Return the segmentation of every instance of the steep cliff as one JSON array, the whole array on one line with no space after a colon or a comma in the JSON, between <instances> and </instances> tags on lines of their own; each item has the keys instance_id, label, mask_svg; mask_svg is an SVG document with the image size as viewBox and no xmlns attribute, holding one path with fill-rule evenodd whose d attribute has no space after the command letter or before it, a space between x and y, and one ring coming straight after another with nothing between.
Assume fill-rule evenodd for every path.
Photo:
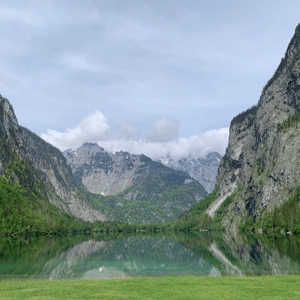
<instances>
[{"instance_id":1,"label":"steep cliff","mask_svg":"<svg viewBox=\"0 0 300 300\"><path fill-rule=\"evenodd\" d=\"M29 158L35 167L41 170L41 176L46 184L47 186L47 196L53 204L62 210L81 219L91 221L106 221L107 219L103 214L93 208L90 204L86 202L83 195L79 196L77 185L71 170L60 150L54 147L29 130L23 127L21 127L23 134L23 138L25 142L27 154L28 154Z\"/></svg>"},{"instance_id":2,"label":"steep cliff","mask_svg":"<svg viewBox=\"0 0 300 300\"><path fill-rule=\"evenodd\" d=\"M4 173L5 166L9 163L11 156L9 149L10 148L14 149L16 153L21 160L28 159L28 156L26 152L26 148L25 143L23 137L23 133L21 129L18 124L18 122L13 109L8 100L0 95L0 143L1 147L0 166L0 175L3 175Z\"/></svg>"},{"instance_id":3,"label":"steep cliff","mask_svg":"<svg viewBox=\"0 0 300 300\"><path fill-rule=\"evenodd\" d=\"M217 183L220 195L210 206L207 212L212 217L227 197L235 193L227 207L227 211L222 220L223 224L229 227L234 227L244 221L249 215L254 222L266 211L271 211L277 206L288 200L292 191L299 187L300 177L299 169L300 161L300 128L299 124L300 100L300 26L298 25L284 57L274 75L263 89L262 94L257 105L235 117L231 122L228 147L218 169Z\"/></svg>"},{"instance_id":4,"label":"steep cliff","mask_svg":"<svg viewBox=\"0 0 300 300\"><path fill-rule=\"evenodd\" d=\"M222 157L219 153L215 152L211 152L205 157L201 157L195 158L190 155L184 158L177 160L173 159L168 156L163 157L158 161L163 164L175 170L180 170L185 172L200 183L205 189L209 193L213 191L215 186L217 171L218 171L219 163Z\"/></svg>"},{"instance_id":5,"label":"steep cliff","mask_svg":"<svg viewBox=\"0 0 300 300\"><path fill-rule=\"evenodd\" d=\"M258 104L236 116L231 122L228 146L219 166L216 183L216 189L213 195L206 199L200 204L182 217L188 219L191 215L195 216L206 212L212 219L222 223L228 230L235 231L239 225L246 222L255 223L270 212L287 201L292 194L300 185L300 122L300 26L299 24L284 56L274 75L264 87Z\"/></svg>"},{"instance_id":6,"label":"steep cliff","mask_svg":"<svg viewBox=\"0 0 300 300\"><path fill-rule=\"evenodd\" d=\"M0 96L0 171L2 185L5 186L11 182L14 186L16 185L26 189L15 192L21 197L21 192L30 191L44 197L61 210L84 220L94 221L99 220L107 220L105 216L94 209L83 199L76 197L77 193L76 184L71 171L60 151L44 141L33 133L19 125L12 106L7 99ZM8 182L2 180L5 178Z\"/></svg>"},{"instance_id":7,"label":"steep cliff","mask_svg":"<svg viewBox=\"0 0 300 300\"><path fill-rule=\"evenodd\" d=\"M153 161L148 157L144 155L134 155L121 151L114 154L109 153L105 150L96 144L86 143L76 150L68 150L64 152L67 161L71 167L78 184L82 184L91 192L99 195L99 199L93 201L99 208L106 206L105 214L109 217L109 220L133 223L151 223L164 222L176 219L182 213L203 199L207 194L204 188L199 183L184 172L171 169L158 162Z\"/></svg>"},{"instance_id":8,"label":"steep cliff","mask_svg":"<svg viewBox=\"0 0 300 300\"><path fill-rule=\"evenodd\" d=\"M78 184L83 184L90 192L105 195L110 195L117 194L124 191L133 184L133 180L149 170L150 159L143 155L131 155L127 152L118 152L114 155L108 152L104 149L96 144L88 143L84 143L81 147L74 151L70 149L63 153L72 169Z\"/></svg>"}]
</instances>

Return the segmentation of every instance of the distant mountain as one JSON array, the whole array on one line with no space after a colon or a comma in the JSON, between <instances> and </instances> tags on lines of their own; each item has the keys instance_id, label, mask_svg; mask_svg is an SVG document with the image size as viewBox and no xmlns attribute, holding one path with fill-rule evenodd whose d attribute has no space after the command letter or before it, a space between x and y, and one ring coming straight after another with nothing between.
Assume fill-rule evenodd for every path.
<instances>
[{"instance_id":1,"label":"distant mountain","mask_svg":"<svg viewBox=\"0 0 300 300\"><path fill-rule=\"evenodd\" d=\"M176 219L182 213L203 199L207 194L202 185L192 178L186 173L181 171L177 171L165 166L161 162L156 162L144 155L133 155L127 152L120 151L114 154L109 153L97 144L86 143L76 150L67 150L63 153L72 170L77 183L83 185L89 191L95 194L109 197L99 197L98 204L107 206L106 214L111 221L119 221L133 223L151 223L164 222Z\"/></svg>"},{"instance_id":2,"label":"distant mountain","mask_svg":"<svg viewBox=\"0 0 300 300\"><path fill-rule=\"evenodd\" d=\"M215 186L216 178L219 165L220 161L222 157L219 153L215 152L210 152L205 158L200 157L196 159L190 155L188 157L177 160L172 159L170 156L164 156L158 161L167 166L176 170L180 170L185 172L200 183L205 189L208 193L212 192Z\"/></svg>"}]
</instances>

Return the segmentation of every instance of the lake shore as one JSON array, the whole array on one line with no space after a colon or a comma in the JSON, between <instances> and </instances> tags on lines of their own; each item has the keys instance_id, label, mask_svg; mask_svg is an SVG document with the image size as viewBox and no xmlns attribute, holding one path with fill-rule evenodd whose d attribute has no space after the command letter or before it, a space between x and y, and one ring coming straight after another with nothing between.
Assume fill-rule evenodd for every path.
<instances>
[{"instance_id":1,"label":"lake shore","mask_svg":"<svg viewBox=\"0 0 300 300\"><path fill-rule=\"evenodd\" d=\"M78 299L187 299L300 299L300 275L290 275L288 276L271 276L249 277L198 277L194 276L172 277L145 277L125 279L99 280L55 280L49 281L39 280L17 281L4 281L0 282L0 299Z\"/></svg>"}]
</instances>

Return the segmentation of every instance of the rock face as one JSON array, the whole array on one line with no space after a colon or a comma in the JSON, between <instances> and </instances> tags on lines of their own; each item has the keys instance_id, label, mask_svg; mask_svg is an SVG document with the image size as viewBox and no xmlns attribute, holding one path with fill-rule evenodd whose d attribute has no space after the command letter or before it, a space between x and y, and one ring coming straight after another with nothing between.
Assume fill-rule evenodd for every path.
<instances>
[{"instance_id":1,"label":"rock face","mask_svg":"<svg viewBox=\"0 0 300 300\"><path fill-rule=\"evenodd\" d=\"M219 167L216 184L219 188L219 195L206 212L213 217L228 196L232 195L227 213L222 221L223 225L232 230L246 218L250 216L254 222L266 211L272 211L275 206L287 201L292 191L299 187L300 177L300 122L300 25L298 25L284 57L274 75L263 89L262 94L257 105L240 114L231 121L228 147Z\"/></svg>"},{"instance_id":2,"label":"rock face","mask_svg":"<svg viewBox=\"0 0 300 300\"><path fill-rule=\"evenodd\" d=\"M30 167L28 171L31 175L31 184L33 184L42 178L47 188L45 193L50 202L62 210L73 215L83 219L92 221L101 220L108 220L105 216L94 209L84 201L76 197L76 184L72 174L71 170L67 164L64 157L60 151L40 138L29 130L19 125L12 106L7 99L0 96L0 146L1 150L0 161L0 175L4 176L5 167L13 157L13 150L20 160L27 161ZM19 184L19 179L18 174L14 174L13 181Z\"/></svg>"},{"instance_id":3,"label":"rock face","mask_svg":"<svg viewBox=\"0 0 300 300\"><path fill-rule=\"evenodd\" d=\"M29 158L26 152L26 148L24 140L22 131L18 124L18 122L13 109L11 105L8 100L0 95L0 143L1 147L0 162L0 175L3 175L5 165L8 163L11 155L8 149L10 147L14 149L21 160Z\"/></svg>"},{"instance_id":4,"label":"rock face","mask_svg":"<svg viewBox=\"0 0 300 300\"><path fill-rule=\"evenodd\" d=\"M121 193L133 184L133 180L138 177L146 171L151 160L147 157L143 155L131 155L127 152L117 152L114 156L96 144L88 143L84 143L81 147L74 151L70 149L63 152L64 155L68 163L71 167L78 184L83 184L91 193L106 195L111 195Z\"/></svg>"},{"instance_id":5,"label":"rock face","mask_svg":"<svg viewBox=\"0 0 300 300\"><path fill-rule=\"evenodd\" d=\"M84 185L90 192L105 195L112 195L120 193L131 187L136 180L154 173L166 173L170 178L173 177L180 184L186 180L191 182L194 181L188 174L181 172L177 172L170 168L166 167L161 163L153 161L148 157L144 155L133 155L127 152L120 151L115 153L114 155L108 152L97 144L86 143L76 150L67 150L63 153L72 169L77 182Z\"/></svg>"},{"instance_id":6,"label":"rock face","mask_svg":"<svg viewBox=\"0 0 300 300\"><path fill-rule=\"evenodd\" d=\"M29 130L21 126L23 133L23 137L25 141L27 152L31 161L35 167L42 171L43 178L49 190L50 191L54 189L54 196L51 192L47 195L51 202L62 210L84 220L95 221L106 221L107 219L103 214L93 208L77 195L77 185L72 173L71 169L67 163L65 158L58 148L54 147Z\"/></svg>"},{"instance_id":7,"label":"rock face","mask_svg":"<svg viewBox=\"0 0 300 300\"><path fill-rule=\"evenodd\" d=\"M196 159L190 155L188 157L177 160L175 160L168 156L162 157L159 161L163 164L175 170L180 170L185 172L200 183L205 189L209 194L214 190L216 179L218 169L220 161L222 157L219 153L215 152L211 152L204 158L200 157Z\"/></svg>"}]
</instances>

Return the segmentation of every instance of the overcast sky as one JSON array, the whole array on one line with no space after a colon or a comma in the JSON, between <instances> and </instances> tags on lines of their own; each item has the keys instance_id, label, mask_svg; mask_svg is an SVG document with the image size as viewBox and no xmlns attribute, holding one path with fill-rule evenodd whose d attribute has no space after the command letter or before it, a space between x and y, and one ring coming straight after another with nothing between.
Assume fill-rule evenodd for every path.
<instances>
[{"instance_id":1,"label":"overcast sky","mask_svg":"<svg viewBox=\"0 0 300 300\"><path fill-rule=\"evenodd\" d=\"M257 103L263 87L275 71L299 22L300 1L292 0L225 0L84 0L0 0L0 93L12 103L20 124L28 128L61 149L76 148L86 141L97 142L109 151L126 150L138 153L143 152L151 156L165 154L169 151L184 155L190 152L206 153L215 150L223 154L226 147L230 122L235 115Z\"/></svg>"}]
</instances>

